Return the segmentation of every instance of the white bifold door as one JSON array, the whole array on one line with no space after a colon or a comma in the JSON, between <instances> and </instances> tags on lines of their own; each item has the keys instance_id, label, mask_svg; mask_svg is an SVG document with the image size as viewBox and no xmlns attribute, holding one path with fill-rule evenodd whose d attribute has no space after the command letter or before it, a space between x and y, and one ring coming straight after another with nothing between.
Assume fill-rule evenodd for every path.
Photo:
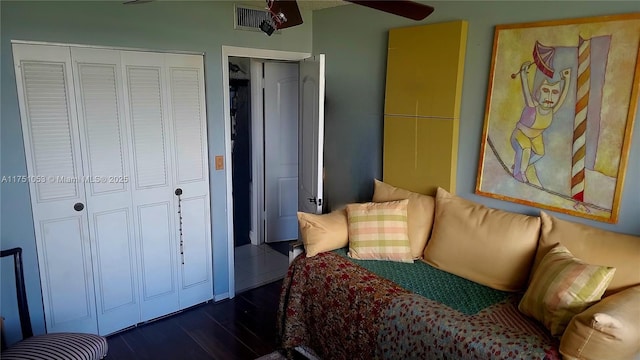
<instances>
[{"instance_id":1,"label":"white bifold door","mask_svg":"<svg viewBox=\"0 0 640 360\"><path fill-rule=\"evenodd\" d=\"M213 295L206 119L202 56L45 45L13 44L13 50L30 189L47 332L72 331L106 334L209 300Z\"/></svg>"}]
</instances>

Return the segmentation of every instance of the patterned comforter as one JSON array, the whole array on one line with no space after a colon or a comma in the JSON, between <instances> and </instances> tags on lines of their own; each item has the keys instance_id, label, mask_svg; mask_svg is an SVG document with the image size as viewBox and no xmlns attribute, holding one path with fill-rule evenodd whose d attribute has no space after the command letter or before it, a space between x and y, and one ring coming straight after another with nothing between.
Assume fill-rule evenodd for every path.
<instances>
[{"instance_id":1,"label":"patterned comforter","mask_svg":"<svg viewBox=\"0 0 640 360\"><path fill-rule=\"evenodd\" d=\"M282 288L278 313L278 333L281 348L288 350L304 344L324 359L559 359L558 339L554 338L539 324L523 316L517 309L520 294L497 293L493 290L431 267L421 262L410 264L370 261L357 263L346 257L343 250L319 254L310 258L299 256L290 266ZM438 298L438 289L447 288L453 282L461 290L442 298ZM392 278L406 286L419 282L417 294L382 276ZM396 280L397 275L407 274L409 269L413 280L404 282ZM373 272L362 267L376 268L375 263L384 263L381 271ZM467 306L471 302L482 306Z\"/></svg>"}]
</instances>

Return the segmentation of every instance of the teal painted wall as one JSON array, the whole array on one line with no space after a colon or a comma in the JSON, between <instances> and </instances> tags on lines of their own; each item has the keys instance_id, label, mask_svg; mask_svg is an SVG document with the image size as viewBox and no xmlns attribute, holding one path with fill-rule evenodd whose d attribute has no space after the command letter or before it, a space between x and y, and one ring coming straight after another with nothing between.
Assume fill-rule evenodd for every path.
<instances>
[{"instance_id":1,"label":"teal painted wall","mask_svg":"<svg viewBox=\"0 0 640 360\"><path fill-rule=\"evenodd\" d=\"M0 134L0 175L26 175L26 169L10 40L25 40L165 50L205 52L205 81L207 94L209 158L213 161L215 155L224 155L224 128L222 95L221 46L226 45L303 52L311 52L311 13L303 12L304 24L269 37L261 33L233 29L233 3L229 1L204 1L188 2L156 1L145 4L123 6L120 1L99 2L89 1L56 2L2 1L0 5L1 20L0 37L1 115ZM21 245L24 250L25 273L31 314L35 332L44 332L44 320L28 184L1 184L1 227L0 240L2 249ZM213 237L214 293L220 295L228 292L228 279L225 172L212 170L210 174ZM2 262L2 303L1 314L6 317L9 340L15 339L17 324L11 265Z\"/></svg>"},{"instance_id":2,"label":"teal painted wall","mask_svg":"<svg viewBox=\"0 0 640 360\"><path fill-rule=\"evenodd\" d=\"M325 184L326 200L331 208L350 202L370 200L373 192L373 177L382 177L382 148L384 97L386 71L387 37L390 28L416 25L420 23L354 5L314 11L313 36L313 53L325 53L327 59L325 141ZM640 11L640 2L545 1L423 1L435 7L435 12L421 23L434 23L463 19L469 22L460 124L457 177L457 195L496 208L537 215L538 209L475 195L474 193L483 125L495 25L504 24L624 13ZM607 224L559 214L559 217L623 233L640 234L640 114L637 113L618 224ZM434 57L439 49L434 45Z\"/></svg>"}]
</instances>

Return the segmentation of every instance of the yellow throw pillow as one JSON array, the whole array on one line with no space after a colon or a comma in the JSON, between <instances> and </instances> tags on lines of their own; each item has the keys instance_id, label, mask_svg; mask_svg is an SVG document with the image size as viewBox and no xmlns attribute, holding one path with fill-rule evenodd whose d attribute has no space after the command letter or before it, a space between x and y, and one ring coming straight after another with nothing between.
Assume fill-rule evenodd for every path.
<instances>
[{"instance_id":1,"label":"yellow throw pillow","mask_svg":"<svg viewBox=\"0 0 640 360\"><path fill-rule=\"evenodd\" d=\"M590 264L611 266L616 268L616 273L604 295L605 297L635 285L640 285L640 237L612 232L585 225L559 219L541 211L540 215L542 222L540 239L532 274L536 269L539 263L546 253L557 243L562 244L575 256Z\"/></svg>"},{"instance_id":2,"label":"yellow throw pillow","mask_svg":"<svg viewBox=\"0 0 640 360\"><path fill-rule=\"evenodd\" d=\"M414 259L418 259L422 257L428 239L430 234L433 222L435 207L435 201L434 197L413 192L390 185L376 179L374 185L374 189L373 202L385 202L405 199L409 200L407 211L408 217L408 233L412 255Z\"/></svg>"},{"instance_id":3,"label":"yellow throw pillow","mask_svg":"<svg viewBox=\"0 0 640 360\"><path fill-rule=\"evenodd\" d=\"M307 257L311 257L323 252L335 250L347 246L348 242L348 236L347 217L345 209L340 209L327 214L320 215L301 212L297 213L302 240L304 245Z\"/></svg>"},{"instance_id":4,"label":"yellow throw pillow","mask_svg":"<svg viewBox=\"0 0 640 360\"><path fill-rule=\"evenodd\" d=\"M635 286L605 298L593 306L573 317L562 337L559 350L565 358L574 358L588 360L616 360L637 358L640 353L640 286Z\"/></svg>"},{"instance_id":5,"label":"yellow throw pillow","mask_svg":"<svg viewBox=\"0 0 640 360\"><path fill-rule=\"evenodd\" d=\"M349 240L349 250L348 254L351 258L363 260L387 260L401 262L414 262L411 253L407 230L407 211L408 199L396 201L380 203L347 204Z\"/></svg>"},{"instance_id":6,"label":"yellow throw pillow","mask_svg":"<svg viewBox=\"0 0 640 360\"><path fill-rule=\"evenodd\" d=\"M530 270L535 254L539 233L540 219L538 218L489 208L450 194L442 188L437 188L435 218L431 236L424 252L424 260L429 264L443 270L498 290L511 291L520 291L525 289Z\"/></svg>"},{"instance_id":7,"label":"yellow throw pillow","mask_svg":"<svg viewBox=\"0 0 640 360\"><path fill-rule=\"evenodd\" d=\"M562 334L573 316L581 312L601 299L601 297L615 273L615 268L588 264L574 257L564 246L558 244L545 255L540 263L519 305L519 310L523 313L538 320L550 331L553 336L558 336Z\"/></svg>"}]
</instances>

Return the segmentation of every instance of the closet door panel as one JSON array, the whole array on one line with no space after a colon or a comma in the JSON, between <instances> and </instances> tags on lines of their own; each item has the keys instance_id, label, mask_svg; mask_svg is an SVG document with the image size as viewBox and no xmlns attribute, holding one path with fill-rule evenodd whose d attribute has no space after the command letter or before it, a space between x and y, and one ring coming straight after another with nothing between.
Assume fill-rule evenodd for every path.
<instances>
[{"instance_id":1,"label":"closet door panel","mask_svg":"<svg viewBox=\"0 0 640 360\"><path fill-rule=\"evenodd\" d=\"M97 332L90 247L85 210L75 211L74 204L86 204L83 185L81 181L83 174L81 160L72 75L71 59L68 47L36 45L13 44L13 52L28 175L30 192L47 332L74 331Z\"/></svg>"},{"instance_id":2,"label":"closet door panel","mask_svg":"<svg viewBox=\"0 0 640 360\"><path fill-rule=\"evenodd\" d=\"M160 203L143 206L138 209L138 214L141 232L140 234L142 254L141 259L143 283L143 295L145 299L149 299L169 293L174 291L174 285L172 268L175 267L174 258L171 254L173 249L170 248L169 235L171 231L169 224L167 220L170 216L168 203ZM170 263L171 267L164 266Z\"/></svg>"},{"instance_id":3,"label":"closet door panel","mask_svg":"<svg viewBox=\"0 0 640 360\"><path fill-rule=\"evenodd\" d=\"M171 67L170 71L172 116L174 129L176 168L176 179L178 184L205 180L206 156L206 134L204 130L204 125L201 100L200 80L202 76L200 69Z\"/></svg>"},{"instance_id":4,"label":"closet door panel","mask_svg":"<svg viewBox=\"0 0 640 360\"><path fill-rule=\"evenodd\" d=\"M121 98L118 93L117 64L77 63L77 70L81 100L80 115L85 128L86 144L84 148L88 159L88 173L93 181L90 182L90 192L94 195L128 190L124 180L126 175L124 158L126 151L123 131L122 127L120 106Z\"/></svg>"},{"instance_id":5,"label":"closet door panel","mask_svg":"<svg viewBox=\"0 0 640 360\"><path fill-rule=\"evenodd\" d=\"M97 268L98 274L97 278L100 290L98 296L104 312L112 311L117 308L126 305L136 303L135 280L135 262L127 256L131 247L131 240L129 232L129 210L124 208L94 214L93 221L95 225L95 242L98 248ZM122 257L126 258L123 263Z\"/></svg>"},{"instance_id":6,"label":"closet door panel","mask_svg":"<svg viewBox=\"0 0 640 360\"><path fill-rule=\"evenodd\" d=\"M176 284L175 271L177 267L174 247L172 246L171 235L173 233L169 219L173 216L170 211L171 207L168 201L163 203L150 204L138 207L139 238L141 253L140 259L141 267L141 272L140 276L142 285L141 290L143 307L142 308L142 320L145 321L178 310L177 288Z\"/></svg>"},{"instance_id":7,"label":"closet door panel","mask_svg":"<svg viewBox=\"0 0 640 360\"><path fill-rule=\"evenodd\" d=\"M43 242L38 245L44 266L43 291L45 288L48 294L45 305L49 310L47 314L47 332L56 332L83 329L90 329L95 331L95 311L93 303L93 284L89 259L85 255L88 249L88 245L83 239L87 232L83 231L84 221L80 216L41 221L38 231ZM92 327L80 327L78 323L90 322Z\"/></svg>"},{"instance_id":8,"label":"closet door panel","mask_svg":"<svg viewBox=\"0 0 640 360\"><path fill-rule=\"evenodd\" d=\"M174 197L174 203L181 208L182 237L179 230L176 235L181 249L181 257L179 273L180 308L188 307L213 298L213 288L211 255L211 229L210 216L208 155L206 129L206 111L204 93L204 69L202 56L192 55L165 54L170 98L169 104L170 126L172 137L171 155L175 166L172 182L183 191L180 199Z\"/></svg>"},{"instance_id":9,"label":"closet door panel","mask_svg":"<svg viewBox=\"0 0 640 360\"><path fill-rule=\"evenodd\" d=\"M75 181L82 173L78 166L80 153L74 146L74 132L75 122L69 102L69 90L67 81L70 77L69 70L65 63L40 61L24 61L21 66L23 76L24 96L26 101L25 114L27 118L27 130L31 146L31 159L34 172L32 175L47 176L43 181L35 182L35 193L37 202L47 202L66 199L78 199L82 197L81 184Z\"/></svg>"},{"instance_id":10,"label":"closet door panel","mask_svg":"<svg viewBox=\"0 0 640 360\"><path fill-rule=\"evenodd\" d=\"M138 240L141 320L145 321L175 311L179 309L177 280L179 247L176 241L177 235L178 217L171 175L174 171L170 154L171 148L166 71L164 54L121 51L122 68L125 80L125 110L130 136L132 198L136 216L135 220L136 236Z\"/></svg>"},{"instance_id":11,"label":"closet door panel","mask_svg":"<svg viewBox=\"0 0 640 360\"><path fill-rule=\"evenodd\" d=\"M92 233L96 256L94 262L98 316L99 332L104 335L135 324L139 322L140 317L137 297L136 282L137 271L135 259L132 255L134 240L131 235L132 224L130 222L131 215L129 207L94 213L91 221L95 227Z\"/></svg>"},{"instance_id":12,"label":"closet door panel","mask_svg":"<svg viewBox=\"0 0 640 360\"><path fill-rule=\"evenodd\" d=\"M209 266L207 253L201 251L206 248L207 233L205 225L207 221L205 214L205 209L207 205L205 196L202 196L194 198L186 198L182 200L181 208L181 212L183 219L183 234L184 244L183 248L184 258L184 262L189 264L183 272L182 280L184 288L196 285L209 280L208 272Z\"/></svg>"},{"instance_id":13,"label":"closet door panel","mask_svg":"<svg viewBox=\"0 0 640 360\"><path fill-rule=\"evenodd\" d=\"M123 104L124 100L119 51L102 49L71 48L74 67L74 77L77 99L81 146L85 155L83 159L84 172L87 176L84 183L87 196L87 210L91 237L99 334L107 334L138 323L140 319L137 286L136 246L133 223L133 212L129 179L129 154Z\"/></svg>"},{"instance_id":14,"label":"closet door panel","mask_svg":"<svg viewBox=\"0 0 640 360\"><path fill-rule=\"evenodd\" d=\"M166 132L164 128L164 115L162 100L161 67L151 67L129 66L126 71L130 83L128 88L131 111L132 131L136 175L136 185L138 189L160 186L168 185L167 172L167 165L165 153L166 141Z\"/></svg>"},{"instance_id":15,"label":"closet door panel","mask_svg":"<svg viewBox=\"0 0 640 360\"><path fill-rule=\"evenodd\" d=\"M209 202L207 195L190 198L184 198L181 203L182 225L182 263L180 275L180 307L185 308L209 300L213 297L213 287L211 275L212 270L210 244L210 231L208 211Z\"/></svg>"}]
</instances>

